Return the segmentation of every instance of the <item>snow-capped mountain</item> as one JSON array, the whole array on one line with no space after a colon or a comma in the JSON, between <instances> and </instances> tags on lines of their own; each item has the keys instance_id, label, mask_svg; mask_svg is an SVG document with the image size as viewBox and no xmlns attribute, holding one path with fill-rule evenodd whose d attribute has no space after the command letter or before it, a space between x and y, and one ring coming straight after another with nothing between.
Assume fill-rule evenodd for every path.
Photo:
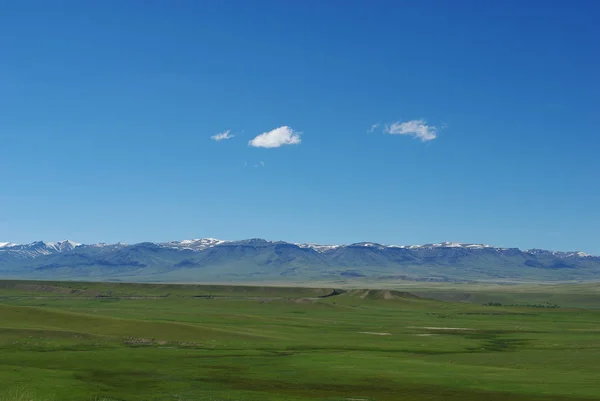
<instances>
[{"instance_id":1,"label":"snow-capped mountain","mask_svg":"<svg viewBox=\"0 0 600 401\"><path fill-rule=\"evenodd\" d=\"M497 247L484 244L469 244L454 242L443 242L420 245L386 245L370 242L363 242L345 245L331 245L308 243L295 244L282 241L270 241L258 238L235 241L228 241L211 238L196 239L156 243L83 245L69 240L54 242L39 241L23 245L0 242L0 277L25 278L79 278L172 281L188 280L197 281L216 280L220 281L353 279L364 277L373 280L422 280L451 281L455 280L502 281L555 281L600 280L600 258L580 252L564 252L535 249L525 250Z\"/></svg>"},{"instance_id":2,"label":"snow-capped mountain","mask_svg":"<svg viewBox=\"0 0 600 401\"><path fill-rule=\"evenodd\" d=\"M80 244L70 240L65 240L63 241L53 242L37 241L25 245L21 245L5 242L0 243L0 252L8 252L27 257L35 257L49 255L55 253L71 251L82 244Z\"/></svg>"},{"instance_id":3,"label":"snow-capped mountain","mask_svg":"<svg viewBox=\"0 0 600 401\"><path fill-rule=\"evenodd\" d=\"M448 248L474 250L489 249L499 251L505 251L513 248L494 247L486 244L475 244L452 242L444 242L419 245L386 245L370 242L363 242L344 245L331 245L311 243L288 243L284 241L270 241L258 238L234 241L229 241L212 238L200 238L188 240L172 241L154 244L161 247L168 248L201 251L223 244L287 244L294 245L302 249L310 249L320 253L324 253L347 247L362 247L376 249L397 249L418 250ZM0 251L21 252L32 257L46 255L54 253L71 251L78 247L128 246L123 243L113 244L101 243L85 245L69 240L53 242L38 241L23 245L16 244L9 242L0 242ZM538 249L528 249L519 252L535 255L550 255L562 258L575 257L593 257L586 253L578 251L567 252Z\"/></svg>"},{"instance_id":4,"label":"snow-capped mountain","mask_svg":"<svg viewBox=\"0 0 600 401\"><path fill-rule=\"evenodd\" d=\"M577 251L569 252L555 251L551 251L539 249L528 249L523 252L529 253L535 255L551 255L562 258L581 257L590 257L593 256L583 252Z\"/></svg>"},{"instance_id":5,"label":"snow-capped mountain","mask_svg":"<svg viewBox=\"0 0 600 401\"><path fill-rule=\"evenodd\" d=\"M198 250L202 250L227 242L227 241L220 240L213 238L200 238L202 239L197 239L177 241L172 241L160 244L160 245L168 248L185 249Z\"/></svg>"},{"instance_id":6,"label":"snow-capped mountain","mask_svg":"<svg viewBox=\"0 0 600 401\"><path fill-rule=\"evenodd\" d=\"M294 245L296 245L301 248L306 249L311 249L317 252L321 253L339 248L342 245L322 245L310 243L306 243L302 244L298 243Z\"/></svg>"}]
</instances>

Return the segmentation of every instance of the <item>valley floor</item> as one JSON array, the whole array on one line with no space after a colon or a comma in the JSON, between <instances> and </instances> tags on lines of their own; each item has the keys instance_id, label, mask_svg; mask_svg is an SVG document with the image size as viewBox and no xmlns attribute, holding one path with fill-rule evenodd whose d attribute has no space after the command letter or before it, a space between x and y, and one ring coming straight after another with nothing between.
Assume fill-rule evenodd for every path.
<instances>
[{"instance_id":1,"label":"valley floor","mask_svg":"<svg viewBox=\"0 0 600 401\"><path fill-rule=\"evenodd\" d=\"M561 307L485 306L479 303L449 302L420 298L406 292L390 290L357 290L336 291L332 288L241 287L95 283L6 282L0 282L0 401L13 401L8 395L26 392L28 400L55 401L115 400L124 401L161 400L190 401L369 400L600 400L600 310Z\"/></svg>"}]
</instances>

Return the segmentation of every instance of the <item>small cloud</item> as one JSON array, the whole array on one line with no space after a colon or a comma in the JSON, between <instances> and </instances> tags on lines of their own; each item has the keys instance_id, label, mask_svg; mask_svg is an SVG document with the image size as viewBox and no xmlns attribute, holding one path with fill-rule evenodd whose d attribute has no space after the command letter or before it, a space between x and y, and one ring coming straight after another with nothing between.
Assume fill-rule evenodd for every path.
<instances>
[{"instance_id":1,"label":"small cloud","mask_svg":"<svg viewBox=\"0 0 600 401\"><path fill-rule=\"evenodd\" d=\"M265 165L264 161L260 161L260 164L263 168Z\"/></svg>"},{"instance_id":2,"label":"small cloud","mask_svg":"<svg viewBox=\"0 0 600 401\"><path fill-rule=\"evenodd\" d=\"M211 136L211 139L217 141L226 140L230 139L234 137L234 135L230 134L230 130L227 130L227 131Z\"/></svg>"},{"instance_id":3,"label":"small cloud","mask_svg":"<svg viewBox=\"0 0 600 401\"><path fill-rule=\"evenodd\" d=\"M299 144L301 141L300 133L287 126L283 126L257 136L249 142L249 146L267 148L276 148L285 145L292 145Z\"/></svg>"},{"instance_id":4,"label":"small cloud","mask_svg":"<svg viewBox=\"0 0 600 401\"><path fill-rule=\"evenodd\" d=\"M435 139L437 136L438 130L436 126L427 125L426 120L412 120L407 122L395 122L388 126L388 125L384 128L384 132L395 135L409 135L419 139L422 141L429 141Z\"/></svg>"},{"instance_id":5,"label":"small cloud","mask_svg":"<svg viewBox=\"0 0 600 401\"><path fill-rule=\"evenodd\" d=\"M371 133L375 131L379 126L378 122L377 124L373 124L369 130L366 131L369 133Z\"/></svg>"}]
</instances>

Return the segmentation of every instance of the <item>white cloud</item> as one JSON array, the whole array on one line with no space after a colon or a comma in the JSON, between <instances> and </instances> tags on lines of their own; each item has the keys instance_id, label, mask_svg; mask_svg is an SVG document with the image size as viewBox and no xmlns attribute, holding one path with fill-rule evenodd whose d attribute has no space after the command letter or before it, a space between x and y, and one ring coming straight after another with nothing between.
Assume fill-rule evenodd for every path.
<instances>
[{"instance_id":1,"label":"white cloud","mask_svg":"<svg viewBox=\"0 0 600 401\"><path fill-rule=\"evenodd\" d=\"M375 131L379 126L378 122L377 124L373 124L369 130L366 131L369 133L371 133Z\"/></svg>"},{"instance_id":2,"label":"white cloud","mask_svg":"<svg viewBox=\"0 0 600 401\"><path fill-rule=\"evenodd\" d=\"M283 126L259 135L250 141L249 140L249 145L254 147L271 148L276 148L285 145L290 145L299 144L301 141L300 133L287 126Z\"/></svg>"},{"instance_id":3,"label":"white cloud","mask_svg":"<svg viewBox=\"0 0 600 401\"><path fill-rule=\"evenodd\" d=\"M217 141L226 140L230 139L234 137L234 135L230 134L230 130L228 130L221 133L211 136L211 139Z\"/></svg>"},{"instance_id":4,"label":"white cloud","mask_svg":"<svg viewBox=\"0 0 600 401\"><path fill-rule=\"evenodd\" d=\"M389 134L406 135L410 135L423 141L429 141L435 139L437 136L438 130L435 126L427 125L426 120L413 120L405 122L395 122L390 125L386 125L384 132Z\"/></svg>"}]
</instances>

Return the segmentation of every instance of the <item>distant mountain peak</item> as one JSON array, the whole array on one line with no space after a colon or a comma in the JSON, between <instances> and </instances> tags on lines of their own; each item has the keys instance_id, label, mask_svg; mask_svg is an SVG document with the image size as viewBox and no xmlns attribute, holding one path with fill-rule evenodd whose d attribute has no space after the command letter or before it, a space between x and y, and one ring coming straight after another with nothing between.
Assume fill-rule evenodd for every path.
<instances>
[{"instance_id":1,"label":"distant mountain peak","mask_svg":"<svg viewBox=\"0 0 600 401\"><path fill-rule=\"evenodd\" d=\"M42 246L50 246L52 247L57 246L61 246L74 247L79 246L82 244L66 239L68 240L56 241L42 241L44 240L36 241L33 242L29 245Z\"/></svg>"},{"instance_id":2,"label":"distant mountain peak","mask_svg":"<svg viewBox=\"0 0 600 401\"><path fill-rule=\"evenodd\" d=\"M287 242L281 241L274 241L268 240L261 238L252 238L250 239L241 240L235 241L228 241L229 244L240 245L259 246L263 246L271 244L284 244Z\"/></svg>"},{"instance_id":3,"label":"distant mountain peak","mask_svg":"<svg viewBox=\"0 0 600 401\"><path fill-rule=\"evenodd\" d=\"M528 249L523 252L536 255L551 255L563 258L574 257L581 257L583 258L588 257L592 257L592 255L579 251L570 251L566 252L560 251L554 251L539 249Z\"/></svg>"},{"instance_id":4,"label":"distant mountain peak","mask_svg":"<svg viewBox=\"0 0 600 401\"><path fill-rule=\"evenodd\" d=\"M159 244L164 247L171 248L182 249L203 250L223 243L227 241L220 240L213 238L199 238L195 239L176 241L171 241L164 243Z\"/></svg>"},{"instance_id":5,"label":"distant mountain peak","mask_svg":"<svg viewBox=\"0 0 600 401\"><path fill-rule=\"evenodd\" d=\"M458 248L477 249L492 248L492 246L485 244L476 244L456 242L441 242L439 243L435 243L427 244L419 246L411 246L414 247L421 247L442 248Z\"/></svg>"},{"instance_id":6,"label":"distant mountain peak","mask_svg":"<svg viewBox=\"0 0 600 401\"><path fill-rule=\"evenodd\" d=\"M61 240L63 241L52 242L48 242L42 241L42 244L47 247L56 249L57 250L61 252L71 250L77 247L82 245L82 244L69 240Z\"/></svg>"},{"instance_id":7,"label":"distant mountain peak","mask_svg":"<svg viewBox=\"0 0 600 401\"><path fill-rule=\"evenodd\" d=\"M340 245L326 245L310 243L296 243L295 245L301 248L306 249L311 249L319 253L321 253L336 249L342 246Z\"/></svg>"},{"instance_id":8,"label":"distant mountain peak","mask_svg":"<svg viewBox=\"0 0 600 401\"><path fill-rule=\"evenodd\" d=\"M360 243L354 243L349 245L349 246L353 246L372 247L376 247L376 248L380 247L384 247L385 246L377 243L367 242L358 242Z\"/></svg>"}]
</instances>

